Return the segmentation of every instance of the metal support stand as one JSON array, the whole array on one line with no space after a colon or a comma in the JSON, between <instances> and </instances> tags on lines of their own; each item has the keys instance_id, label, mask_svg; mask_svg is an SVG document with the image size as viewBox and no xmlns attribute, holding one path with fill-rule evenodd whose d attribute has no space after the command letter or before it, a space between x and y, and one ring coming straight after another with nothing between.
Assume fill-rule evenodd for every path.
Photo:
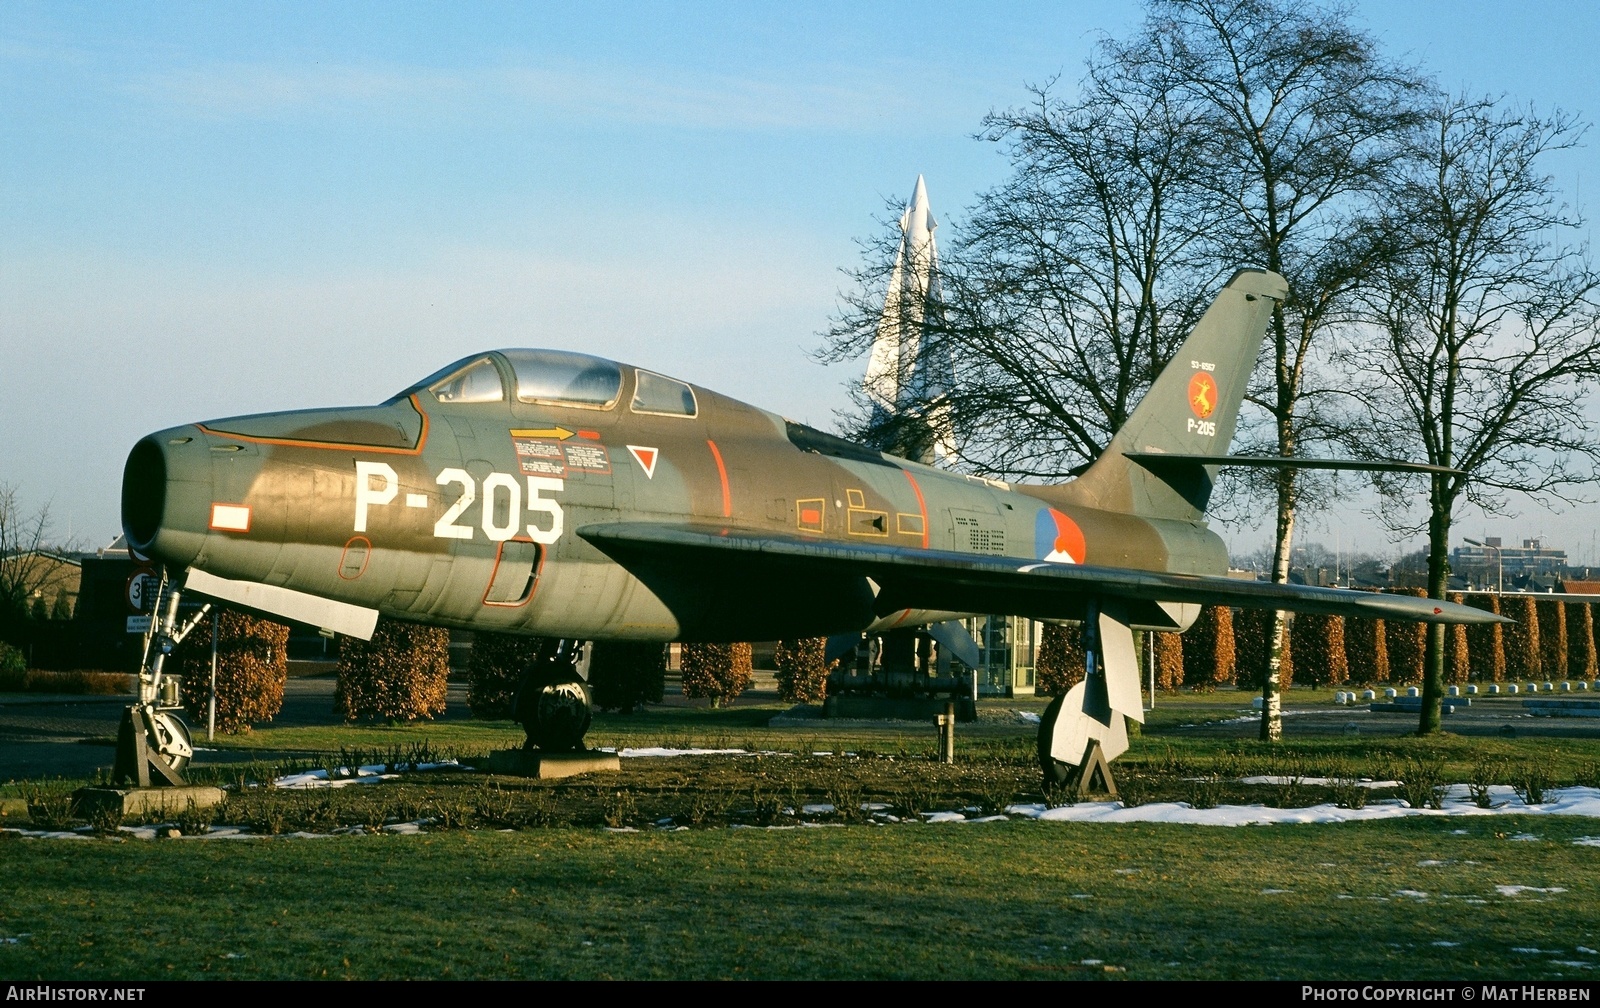
<instances>
[{"instance_id":1,"label":"metal support stand","mask_svg":"<svg viewBox=\"0 0 1600 1008\"><path fill-rule=\"evenodd\" d=\"M1076 801L1091 798L1117 799L1118 795L1112 772L1097 739L1091 739L1088 744L1082 762L1071 770L1060 787Z\"/></svg>"},{"instance_id":2,"label":"metal support stand","mask_svg":"<svg viewBox=\"0 0 1600 1008\"><path fill-rule=\"evenodd\" d=\"M955 702L947 702L945 712L936 716L936 723L938 731L938 761L947 764L955 763L954 754L955 743L956 707Z\"/></svg>"},{"instance_id":3,"label":"metal support stand","mask_svg":"<svg viewBox=\"0 0 1600 1008\"><path fill-rule=\"evenodd\" d=\"M149 745L149 739L157 737L155 727L151 719L154 712L150 705L141 704L125 707L119 728L112 775L113 784L129 783L142 788L151 787L153 779L159 786L181 786L186 783L179 772Z\"/></svg>"}]
</instances>

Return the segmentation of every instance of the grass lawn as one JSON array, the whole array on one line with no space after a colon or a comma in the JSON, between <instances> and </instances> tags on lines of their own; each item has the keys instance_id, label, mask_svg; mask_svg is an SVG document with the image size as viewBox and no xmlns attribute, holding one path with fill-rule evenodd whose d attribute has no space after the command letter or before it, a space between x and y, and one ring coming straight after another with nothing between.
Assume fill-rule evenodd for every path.
<instances>
[{"instance_id":1,"label":"grass lawn","mask_svg":"<svg viewBox=\"0 0 1600 1008\"><path fill-rule=\"evenodd\" d=\"M622 833L570 828L244 841L0 841L0 973L9 979L294 978L607 978L920 979L1117 978L1140 979L1589 979L1600 962L1600 850L1573 842L1600 830L1588 819L1495 817L1491 819L1413 819L1331 826L1240 828L1028 822Z\"/></svg>"},{"instance_id":2,"label":"grass lawn","mask_svg":"<svg viewBox=\"0 0 1600 1008\"><path fill-rule=\"evenodd\" d=\"M402 726L269 727L218 742L268 757L261 763L195 769L230 789L222 810L177 818L185 834L223 823L252 833L236 840L134 839L99 821L100 834L56 840L0 831L0 975L8 979L304 978L1227 979L1590 979L1600 967L1599 821L1579 816L1412 817L1360 823L1234 827L1032 821L927 823L921 813L951 809L992 813L1014 802L1042 802L1032 726L1018 712L1038 712L1043 700L986 702L981 721L959 728L956 765L935 764L932 725L796 720L782 704L703 708L663 707L596 717L593 746L737 749L766 754L625 758L621 773L539 782L470 770L470 757L521 743L511 722L444 722ZM1316 779L1398 781L1367 798L1418 800L1417 781L1600 786L1600 740L1573 737L1335 736L1270 744L1182 729L1249 710L1249 694L1229 692L1158 701L1144 729L1114 767L1126 801L1303 806L1338 800L1346 792ZM311 791L260 786L285 771L445 754L468 758L469 768L408 774L384 783ZM65 802L73 782L54 780L7 788L32 799L34 828L79 828ZM865 801L886 805L902 822L885 824L857 811ZM834 806L799 828L783 809ZM424 833L397 836L383 825L423 820Z\"/></svg>"}]
</instances>

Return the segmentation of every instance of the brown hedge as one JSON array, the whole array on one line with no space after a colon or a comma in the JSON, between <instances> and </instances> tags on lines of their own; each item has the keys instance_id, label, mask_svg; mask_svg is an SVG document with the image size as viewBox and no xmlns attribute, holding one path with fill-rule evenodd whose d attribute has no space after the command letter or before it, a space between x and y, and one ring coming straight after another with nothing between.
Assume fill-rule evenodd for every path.
<instances>
[{"instance_id":1,"label":"brown hedge","mask_svg":"<svg viewBox=\"0 0 1600 1008\"><path fill-rule=\"evenodd\" d=\"M445 710L448 672L449 634L444 628L380 619L370 642L348 637L341 638L334 712L345 721L378 720L403 723L432 718Z\"/></svg>"},{"instance_id":2,"label":"brown hedge","mask_svg":"<svg viewBox=\"0 0 1600 1008\"><path fill-rule=\"evenodd\" d=\"M1183 635L1177 633L1155 632L1145 635L1153 644L1155 651L1156 688L1167 692L1175 692L1184 684L1185 666L1185 643Z\"/></svg>"},{"instance_id":3,"label":"brown hedge","mask_svg":"<svg viewBox=\"0 0 1600 1008\"><path fill-rule=\"evenodd\" d=\"M1594 636L1593 608L1589 602L1567 602L1566 624L1568 637L1568 661L1566 677L1570 679L1593 680L1600 671L1600 657L1597 652Z\"/></svg>"},{"instance_id":4,"label":"brown hedge","mask_svg":"<svg viewBox=\"0 0 1600 1008\"><path fill-rule=\"evenodd\" d=\"M1185 632L1183 648L1184 685L1192 689L1210 691L1235 679L1236 649L1233 610L1225 606L1209 605L1202 608L1194 624Z\"/></svg>"},{"instance_id":5,"label":"brown hedge","mask_svg":"<svg viewBox=\"0 0 1600 1008\"><path fill-rule=\"evenodd\" d=\"M693 698L710 698L714 707L718 707L740 695L753 680L752 651L750 643L682 644L680 657L682 689L684 695Z\"/></svg>"},{"instance_id":6,"label":"brown hedge","mask_svg":"<svg viewBox=\"0 0 1600 1008\"><path fill-rule=\"evenodd\" d=\"M215 618L218 633L216 730L227 735L248 732L253 724L271 721L281 709L287 676L288 626L226 608L213 608L176 650L167 667L182 677L181 701L197 727L207 724L210 681L212 622Z\"/></svg>"},{"instance_id":7,"label":"brown hedge","mask_svg":"<svg viewBox=\"0 0 1600 1008\"><path fill-rule=\"evenodd\" d=\"M822 702L826 699L828 672L839 663L826 661L826 637L778 641L774 651L775 674L780 699L786 702L814 704Z\"/></svg>"},{"instance_id":8,"label":"brown hedge","mask_svg":"<svg viewBox=\"0 0 1600 1008\"><path fill-rule=\"evenodd\" d=\"M1471 668L1470 661L1470 642L1466 624L1447 624L1444 629L1445 641L1445 662L1444 675L1446 684L1463 684L1469 680ZM1447 593L1447 600L1457 604L1464 604L1464 596L1460 593Z\"/></svg>"},{"instance_id":9,"label":"brown hedge","mask_svg":"<svg viewBox=\"0 0 1600 1008\"><path fill-rule=\"evenodd\" d=\"M1503 614L1512 618L1516 622L1504 624L1506 672L1508 679L1523 681L1543 680L1542 652L1536 598L1531 594L1502 595Z\"/></svg>"},{"instance_id":10,"label":"brown hedge","mask_svg":"<svg viewBox=\"0 0 1600 1008\"><path fill-rule=\"evenodd\" d=\"M1393 621L1386 627L1386 637L1389 651L1390 671L1390 682L1413 685L1422 683L1425 673L1426 624L1412 621ZM1426 597L1426 590L1418 588L1399 589L1394 593L1418 597Z\"/></svg>"},{"instance_id":11,"label":"brown hedge","mask_svg":"<svg viewBox=\"0 0 1600 1008\"><path fill-rule=\"evenodd\" d=\"M1269 641L1275 615L1272 610L1244 609L1236 613L1234 621L1234 635L1236 652L1235 681L1240 688L1262 689L1269 669L1271 654ZM1279 668L1278 689L1287 689L1293 681L1295 664L1294 660L1292 633L1286 632Z\"/></svg>"},{"instance_id":12,"label":"brown hedge","mask_svg":"<svg viewBox=\"0 0 1600 1008\"><path fill-rule=\"evenodd\" d=\"M1035 689L1039 695L1062 696L1084 677L1086 658L1081 642L1082 629L1079 623L1062 624L1046 623L1042 625L1035 667Z\"/></svg>"},{"instance_id":13,"label":"brown hedge","mask_svg":"<svg viewBox=\"0 0 1600 1008\"><path fill-rule=\"evenodd\" d=\"M1544 676L1553 679L1563 678L1566 674L1569 662L1566 620L1566 607L1563 600L1552 595L1538 598L1535 603L1539 624L1541 666Z\"/></svg>"},{"instance_id":14,"label":"brown hedge","mask_svg":"<svg viewBox=\"0 0 1600 1008\"><path fill-rule=\"evenodd\" d=\"M1345 622L1345 642L1348 674L1351 682L1369 684L1386 683L1390 681L1390 666L1386 625L1383 620L1364 617L1348 617Z\"/></svg>"},{"instance_id":15,"label":"brown hedge","mask_svg":"<svg viewBox=\"0 0 1600 1008\"><path fill-rule=\"evenodd\" d=\"M1487 682L1498 682L1506 679L1504 624L1489 624L1476 624L1467 628L1469 647L1470 678L1474 681ZM1475 593L1464 596L1464 604L1497 614L1501 613L1501 596L1487 593Z\"/></svg>"},{"instance_id":16,"label":"brown hedge","mask_svg":"<svg viewBox=\"0 0 1600 1008\"><path fill-rule=\"evenodd\" d=\"M479 632L474 635L468 665L468 705L475 717L489 719L511 718L514 697L524 671L537 660L546 639L498 632Z\"/></svg>"},{"instance_id":17,"label":"brown hedge","mask_svg":"<svg viewBox=\"0 0 1600 1008\"><path fill-rule=\"evenodd\" d=\"M626 714L645 704L662 702L664 694L664 684L667 659L667 645L657 642L611 641L590 643L588 679L594 706L601 710L616 710Z\"/></svg>"},{"instance_id":18,"label":"brown hedge","mask_svg":"<svg viewBox=\"0 0 1600 1008\"><path fill-rule=\"evenodd\" d=\"M1349 679L1344 634L1344 622L1341 616L1310 613L1299 613L1291 626L1291 648L1301 671L1301 679L1313 685L1341 685Z\"/></svg>"}]
</instances>

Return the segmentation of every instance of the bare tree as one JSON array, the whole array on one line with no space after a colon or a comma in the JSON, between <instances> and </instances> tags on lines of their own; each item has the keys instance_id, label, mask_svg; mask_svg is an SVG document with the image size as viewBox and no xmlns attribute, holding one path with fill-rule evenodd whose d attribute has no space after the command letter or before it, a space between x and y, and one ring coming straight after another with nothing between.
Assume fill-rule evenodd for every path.
<instances>
[{"instance_id":1,"label":"bare tree","mask_svg":"<svg viewBox=\"0 0 1600 1008\"><path fill-rule=\"evenodd\" d=\"M51 555L69 547L52 548L51 537L53 528L49 505L44 505L31 512L25 510L18 487L0 483L0 635L14 635L29 618L36 599L57 575L59 564Z\"/></svg>"},{"instance_id":2,"label":"bare tree","mask_svg":"<svg viewBox=\"0 0 1600 1008\"><path fill-rule=\"evenodd\" d=\"M1168 75L1168 89L1204 112L1208 149L1204 176L1231 227L1226 242L1236 261L1252 261L1287 277L1291 296L1274 310L1268 333L1270 351L1250 400L1268 416L1266 442L1274 455L1292 456L1338 432L1344 424L1316 409L1321 389L1312 370L1324 335L1345 322L1352 296L1364 275L1387 254L1386 244L1363 216L1365 201L1399 155L1404 130L1417 120L1411 106L1423 83L1415 72L1381 57L1376 41L1351 26L1348 8L1273 0L1154 0L1143 32L1120 49L1119 60ZM1303 486L1293 469L1275 470L1276 528L1272 580L1287 582L1295 520L1304 499ZM1277 671L1286 642L1286 614L1279 612L1271 630L1272 656L1263 690L1262 739L1282 737Z\"/></svg>"},{"instance_id":3,"label":"bare tree","mask_svg":"<svg viewBox=\"0 0 1600 1008\"><path fill-rule=\"evenodd\" d=\"M1413 158L1388 195L1384 228L1404 241L1403 253L1384 264L1366 300L1373 338L1351 362L1364 373L1373 421L1364 443L1369 450L1421 454L1428 462L1462 472L1430 476L1423 522L1407 521L1412 495L1386 494L1390 526L1410 531L1428 530L1427 589L1431 598L1446 597L1448 535L1456 508L1466 500L1491 512L1505 508L1512 494L1569 501L1577 484L1589 480L1600 454L1600 439L1583 419L1580 406L1600 378L1600 281L1583 248L1560 244L1559 237L1582 223L1559 202L1554 182L1540 167L1546 154L1576 145L1585 129L1570 115L1508 109L1494 100L1438 97L1414 137ZM1435 624L1428 634L1420 733L1439 731L1445 655L1443 627Z\"/></svg>"}]
</instances>

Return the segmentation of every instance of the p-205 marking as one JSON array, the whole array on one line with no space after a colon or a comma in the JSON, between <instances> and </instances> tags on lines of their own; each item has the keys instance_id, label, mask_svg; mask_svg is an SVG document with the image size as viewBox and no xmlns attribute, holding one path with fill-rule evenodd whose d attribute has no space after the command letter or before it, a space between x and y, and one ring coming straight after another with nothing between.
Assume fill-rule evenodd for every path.
<instances>
[{"instance_id":1,"label":"p-205 marking","mask_svg":"<svg viewBox=\"0 0 1600 1008\"><path fill-rule=\"evenodd\" d=\"M525 475L526 505L524 510L524 486L516 475L494 472L485 477L481 485L482 499L479 527L491 542L505 541L524 533L536 543L551 544L560 539L564 526L564 515L559 502L541 494L558 492L564 489L564 479ZM399 478L392 466L382 462L356 461L354 532L366 532L369 508L391 504L398 494ZM476 531L472 526L458 523L464 514L479 498L479 483L461 468L451 467L441 471L434 482L441 487L455 485L460 486L460 494L433 526L434 537L452 539L472 539ZM549 515L549 528L543 528L531 521L523 522L524 512L531 515ZM408 494L406 504L413 507L422 495ZM498 506L504 500L504 522L497 520Z\"/></svg>"}]
</instances>

